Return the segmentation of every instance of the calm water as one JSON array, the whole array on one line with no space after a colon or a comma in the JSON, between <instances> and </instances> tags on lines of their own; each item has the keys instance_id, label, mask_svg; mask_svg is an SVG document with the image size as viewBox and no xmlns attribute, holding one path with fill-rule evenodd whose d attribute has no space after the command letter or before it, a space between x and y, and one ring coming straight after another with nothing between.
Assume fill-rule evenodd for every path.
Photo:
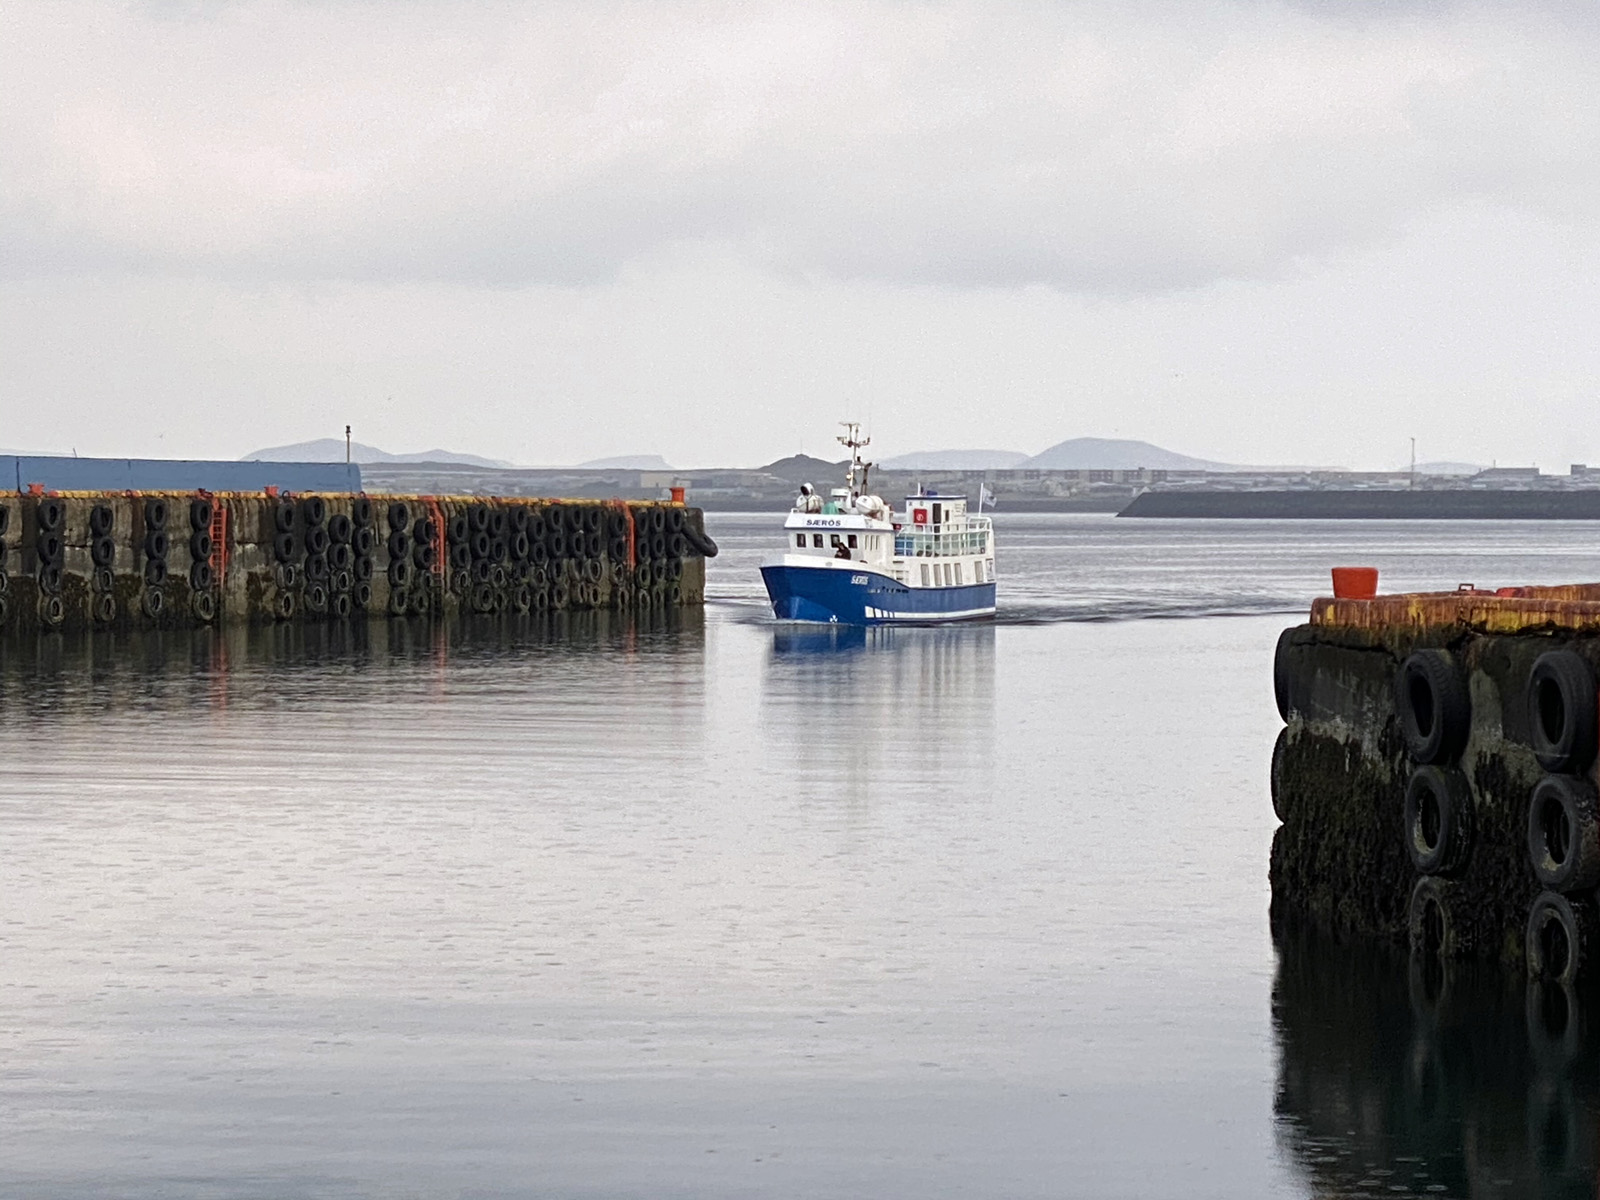
<instances>
[{"instance_id":1,"label":"calm water","mask_svg":"<svg viewBox=\"0 0 1600 1200\"><path fill-rule=\"evenodd\" d=\"M989 627L802 633L769 622L752 569L770 543L771 517L711 516L721 544L706 612L634 627L603 618L423 631L396 627L64 642L1 650L0 1194L38 1196L1026 1196L1595 1195L1596 1056L1585 1020L1495 979L1419 980L1389 958L1296 943L1276 952L1266 928L1272 642L1342 561L1380 565L1386 588L1600 579L1600 527L1582 524L1180 524L1000 514L1003 620Z\"/></svg>"}]
</instances>

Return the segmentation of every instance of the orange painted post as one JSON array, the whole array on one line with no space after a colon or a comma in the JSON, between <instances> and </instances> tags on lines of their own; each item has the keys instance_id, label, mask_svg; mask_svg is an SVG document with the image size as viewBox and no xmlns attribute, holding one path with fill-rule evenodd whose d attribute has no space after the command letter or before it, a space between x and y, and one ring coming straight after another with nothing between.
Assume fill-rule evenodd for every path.
<instances>
[{"instance_id":1,"label":"orange painted post","mask_svg":"<svg viewBox=\"0 0 1600 1200\"><path fill-rule=\"evenodd\" d=\"M1379 572L1375 567L1334 567L1331 572L1334 598L1338 599L1363 600L1376 597Z\"/></svg>"}]
</instances>

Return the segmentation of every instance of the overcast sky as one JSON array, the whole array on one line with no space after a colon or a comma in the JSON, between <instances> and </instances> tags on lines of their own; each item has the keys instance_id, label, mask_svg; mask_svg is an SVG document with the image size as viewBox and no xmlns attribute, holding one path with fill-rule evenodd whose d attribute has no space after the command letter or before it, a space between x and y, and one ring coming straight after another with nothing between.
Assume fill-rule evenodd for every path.
<instances>
[{"instance_id":1,"label":"overcast sky","mask_svg":"<svg viewBox=\"0 0 1600 1200\"><path fill-rule=\"evenodd\" d=\"M1593 3L908 3L254 3L0 5L0 445L86 454L234 457L261 446L343 434L398 452L440 446L533 464L655 452L678 464L763 462L787 452L827 450L839 418L869 420L880 454L965 446L1036 451L1069 436L1131 436L1213 460L1389 466L1418 457L1565 465L1600 458L1600 17Z\"/></svg>"}]
</instances>

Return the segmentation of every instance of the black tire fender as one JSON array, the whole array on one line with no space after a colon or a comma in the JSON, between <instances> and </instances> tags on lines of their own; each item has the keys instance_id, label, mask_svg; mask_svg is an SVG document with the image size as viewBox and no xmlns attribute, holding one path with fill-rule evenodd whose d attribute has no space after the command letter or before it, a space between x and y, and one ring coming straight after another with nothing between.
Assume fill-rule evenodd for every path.
<instances>
[{"instance_id":1,"label":"black tire fender","mask_svg":"<svg viewBox=\"0 0 1600 1200\"><path fill-rule=\"evenodd\" d=\"M1429 649L1414 652L1401 665L1395 676L1395 706L1402 736L1413 759L1422 764L1441 764L1454 760L1465 745L1470 729L1470 701L1465 680L1454 658L1446 651Z\"/></svg>"},{"instance_id":2,"label":"black tire fender","mask_svg":"<svg viewBox=\"0 0 1600 1200\"><path fill-rule=\"evenodd\" d=\"M1568 893L1591 889L1600 883L1600 812L1594 787L1588 780L1566 775L1548 775L1532 791L1527 814L1527 846L1534 872L1542 886L1555 892Z\"/></svg>"},{"instance_id":3,"label":"black tire fender","mask_svg":"<svg viewBox=\"0 0 1600 1200\"><path fill-rule=\"evenodd\" d=\"M1425 764L1413 772L1406 788L1404 810L1405 846L1415 868L1423 875L1456 875L1465 865L1472 846L1473 814L1470 787L1461 771Z\"/></svg>"},{"instance_id":4,"label":"black tire fender","mask_svg":"<svg viewBox=\"0 0 1600 1200\"><path fill-rule=\"evenodd\" d=\"M294 534L289 531L281 531L275 535L274 544L274 553L276 560L280 563L291 563L297 556L298 545Z\"/></svg>"},{"instance_id":5,"label":"black tire fender","mask_svg":"<svg viewBox=\"0 0 1600 1200\"><path fill-rule=\"evenodd\" d=\"M1593 901L1547 891L1539 894L1531 904L1525 934L1525 956L1529 978L1537 980L1549 980L1570 986L1578 984L1589 972L1591 958L1594 953L1597 921Z\"/></svg>"},{"instance_id":6,"label":"black tire fender","mask_svg":"<svg viewBox=\"0 0 1600 1200\"><path fill-rule=\"evenodd\" d=\"M1557 649L1539 655L1530 673L1527 694L1527 713L1530 744L1540 764L1548 771L1582 773L1594 762L1597 740L1597 695L1595 671L1583 657L1570 649Z\"/></svg>"},{"instance_id":7,"label":"black tire fender","mask_svg":"<svg viewBox=\"0 0 1600 1200\"><path fill-rule=\"evenodd\" d=\"M1472 927L1466 919L1456 883L1438 876L1422 876L1414 886L1408 904L1408 933L1412 956L1448 960L1466 957L1472 953Z\"/></svg>"}]
</instances>

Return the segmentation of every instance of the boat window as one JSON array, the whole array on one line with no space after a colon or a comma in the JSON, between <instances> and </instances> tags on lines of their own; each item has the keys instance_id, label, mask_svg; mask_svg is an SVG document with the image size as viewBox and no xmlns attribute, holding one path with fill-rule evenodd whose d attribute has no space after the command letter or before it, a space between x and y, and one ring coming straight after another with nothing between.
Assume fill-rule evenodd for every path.
<instances>
[{"instance_id":1,"label":"boat window","mask_svg":"<svg viewBox=\"0 0 1600 1200\"><path fill-rule=\"evenodd\" d=\"M858 539L857 534L847 534L848 546L853 549L858 548Z\"/></svg>"},{"instance_id":2,"label":"boat window","mask_svg":"<svg viewBox=\"0 0 1600 1200\"><path fill-rule=\"evenodd\" d=\"M925 562L921 564L921 581L923 586L930 586L930 564Z\"/></svg>"},{"instance_id":3,"label":"boat window","mask_svg":"<svg viewBox=\"0 0 1600 1200\"><path fill-rule=\"evenodd\" d=\"M964 584L964 577L963 564L957 563L954 568L955 574L955 581L958 586Z\"/></svg>"},{"instance_id":4,"label":"boat window","mask_svg":"<svg viewBox=\"0 0 1600 1200\"><path fill-rule=\"evenodd\" d=\"M800 533L796 535L796 545L800 548L805 548L807 544L805 533Z\"/></svg>"},{"instance_id":5,"label":"boat window","mask_svg":"<svg viewBox=\"0 0 1600 1200\"><path fill-rule=\"evenodd\" d=\"M994 581L994 565L993 560L987 560L985 566L987 581Z\"/></svg>"},{"instance_id":6,"label":"boat window","mask_svg":"<svg viewBox=\"0 0 1600 1200\"><path fill-rule=\"evenodd\" d=\"M821 533L813 534L813 546L816 548L822 548L824 545L823 535Z\"/></svg>"},{"instance_id":7,"label":"boat window","mask_svg":"<svg viewBox=\"0 0 1600 1200\"><path fill-rule=\"evenodd\" d=\"M840 535L836 534L830 534L830 546L837 549L841 544Z\"/></svg>"}]
</instances>

